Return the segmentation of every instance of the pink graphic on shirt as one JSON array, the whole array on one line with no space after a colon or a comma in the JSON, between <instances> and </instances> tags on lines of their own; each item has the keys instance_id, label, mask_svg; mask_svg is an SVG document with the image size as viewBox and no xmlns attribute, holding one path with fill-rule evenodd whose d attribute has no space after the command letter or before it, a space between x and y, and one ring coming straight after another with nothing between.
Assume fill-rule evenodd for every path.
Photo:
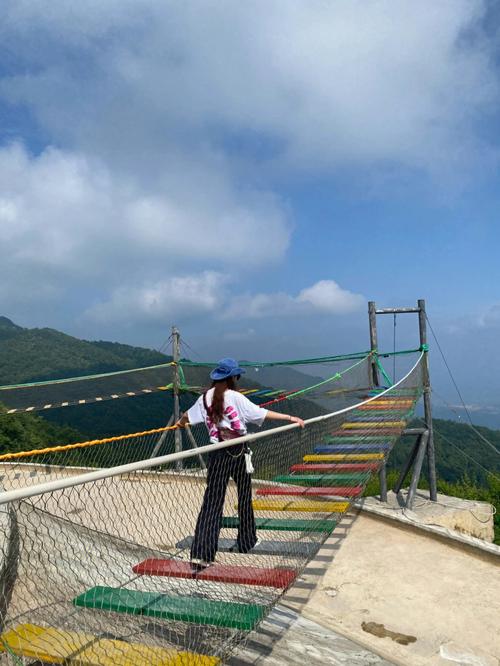
<instances>
[{"instance_id":1,"label":"pink graphic on shirt","mask_svg":"<svg viewBox=\"0 0 500 666\"><path fill-rule=\"evenodd\" d=\"M224 413L228 418L231 425L231 430L243 433L244 429L239 418L239 416L234 407L230 406L225 408Z\"/></svg>"},{"instance_id":2,"label":"pink graphic on shirt","mask_svg":"<svg viewBox=\"0 0 500 666\"><path fill-rule=\"evenodd\" d=\"M233 406L229 405L224 409L224 419L228 421L230 425L230 429L241 435L245 434L245 429L236 410ZM211 439L218 440L219 436L219 430L218 425L213 422L208 413L206 415L206 425L209 432L209 436Z\"/></svg>"}]
</instances>

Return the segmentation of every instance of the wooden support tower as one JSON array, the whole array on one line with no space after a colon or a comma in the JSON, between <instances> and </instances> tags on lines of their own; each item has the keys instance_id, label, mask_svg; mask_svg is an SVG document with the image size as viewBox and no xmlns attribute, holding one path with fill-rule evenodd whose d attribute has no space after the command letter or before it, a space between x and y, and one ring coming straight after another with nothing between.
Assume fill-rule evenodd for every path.
<instances>
[{"instance_id":1,"label":"wooden support tower","mask_svg":"<svg viewBox=\"0 0 500 666\"><path fill-rule=\"evenodd\" d=\"M404 435L417 435L417 440L394 488L395 493L400 491L406 475L413 465L413 472L407 502L407 506L411 508L420 476L425 453L427 456L430 496L431 501L437 501L437 491L434 441L432 424L431 393L427 338L426 313L425 299L418 299L416 307L377 309L374 301L368 302L368 309L371 352L377 352L377 315L418 314L419 324L420 349L424 352L423 365L423 394L425 429L409 429L403 432ZM380 468L380 493L381 501L387 501L387 492L386 469L385 464ZM375 387L380 385L377 363L374 355L371 366L371 382Z\"/></svg>"}]
</instances>

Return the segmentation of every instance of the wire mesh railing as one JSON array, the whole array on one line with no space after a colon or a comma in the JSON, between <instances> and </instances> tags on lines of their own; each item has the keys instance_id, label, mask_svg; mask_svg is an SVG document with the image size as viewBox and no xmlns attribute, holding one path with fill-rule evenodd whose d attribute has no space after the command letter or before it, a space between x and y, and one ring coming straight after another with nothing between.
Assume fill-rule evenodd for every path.
<instances>
[{"instance_id":1,"label":"wire mesh railing","mask_svg":"<svg viewBox=\"0 0 500 666\"><path fill-rule=\"evenodd\" d=\"M214 664L225 661L273 607L305 567L387 457L408 422L422 390L421 356L409 373L394 386L342 410L308 419L304 430L292 425L252 434L231 441L131 462L115 453L136 445L139 452L150 451L163 435L166 447L171 445L172 432L163 430L87 448L87 464L68 468L76 449L45 454L53 457L0 462L4 491L0 496L4 534L0 570L1 663L30 663L34 658L46 663L113 664ZM252 447L254 470L252 486L230 482L220 505L208 507L209 538L216 538L217 562L203 570L191 567L190 551L205 490L205 472L199 468L198 453L210 462L217 458L219 471L238 479L235 459L244 444ZM238 505L252 506L260 542L256 545ZM47 467L47 482L32 474L35 467ZM193 466L178 472L174 465L179 459ZM112 451L116 463L108 469L103 464ZM90 459L101 468L88 472Z\"/></svg>"}]
</instances>

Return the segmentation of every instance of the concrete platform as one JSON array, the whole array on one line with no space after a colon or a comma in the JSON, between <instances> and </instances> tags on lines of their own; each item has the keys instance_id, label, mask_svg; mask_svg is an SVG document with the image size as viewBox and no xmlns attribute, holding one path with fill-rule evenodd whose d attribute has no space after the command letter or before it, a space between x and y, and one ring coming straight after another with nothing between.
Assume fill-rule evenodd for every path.
<instances>
[{"instance_id":1,"label":"concrete platform","mask_svg":"<svg viewBox=\"0 0 500 666\"><path fill-rule=\"evenodd\" d=\"M314 622L347 638L393 663L408 666L447 665L498 666L500 651L500 548L488 544L497 554L472 547L467 547L397 521L358 511L343 520L296 584L283 599L282 604Z\"/></svg>"},{"instance_id":2,"label":"concrete platform","mask_svg":"<svg viewBox=\"0 0 500 666\"><path fill-rule=\"evenodd\" d=\"M253 633L238 654L227 662L227 666L302 666L306 663L312 666L389 666L391 663L373 652L310 619L303 618L294 611L279 604Z\"/></svg>"}]
</instances>

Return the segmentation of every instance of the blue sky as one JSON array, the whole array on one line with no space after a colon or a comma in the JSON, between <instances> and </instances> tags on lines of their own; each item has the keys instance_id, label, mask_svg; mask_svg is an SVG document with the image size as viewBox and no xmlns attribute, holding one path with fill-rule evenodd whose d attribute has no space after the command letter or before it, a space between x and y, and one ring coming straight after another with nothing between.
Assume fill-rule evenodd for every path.
<instances>
[{"instance_id":1,"label":"blue sky","mask_svg":"<svg viewBox=\"0 0 500 666\"><path fill-rule=\"evenodd\" d=\"M430 317L470 404L498 403L500 310L499 143L498 9L480 0L330 3L325 0L211 1L175 3L143 0L74 3L5 0L0 31L0 312L24 326L51 326L81 337L110 339L159 348L174 322L202 357L276 358L343 352L367 347L366 301L375 300L381 306L410 305L426 297ZM398 345L416 342L411 322L398 322ZM451 401L455 400L436 357L436 382ZM392 347L392 322L382 323L381 346Z\"/></svg>"}]
</instances>

